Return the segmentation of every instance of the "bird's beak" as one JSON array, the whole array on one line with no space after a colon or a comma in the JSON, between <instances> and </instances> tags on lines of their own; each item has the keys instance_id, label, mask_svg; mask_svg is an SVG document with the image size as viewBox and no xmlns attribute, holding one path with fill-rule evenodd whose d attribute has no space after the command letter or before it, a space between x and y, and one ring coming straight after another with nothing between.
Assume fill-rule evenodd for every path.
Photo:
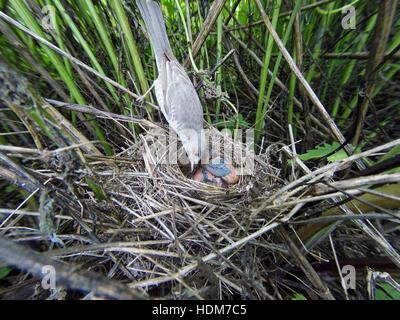
<instances>
[{"instance_id":1,"label":"bird's beak","mask_svg":"<svg viewBox=\"0 0 400 320\"><path fill-rule=\"evenodd\" d=\"M192 162L191 163L191 172L193 172L195 164Z\"/></svg>"}]
</instances>

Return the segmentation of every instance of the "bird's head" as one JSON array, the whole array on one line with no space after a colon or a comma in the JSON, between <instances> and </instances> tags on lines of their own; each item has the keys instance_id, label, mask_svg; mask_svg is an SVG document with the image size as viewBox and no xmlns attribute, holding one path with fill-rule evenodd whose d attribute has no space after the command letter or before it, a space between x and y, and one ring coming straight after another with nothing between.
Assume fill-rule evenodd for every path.
<instances>
[{"instance_id":1,"label":"bird's head","mask_svg":"<svg viewBox=\"0 0 400 320\"><path fill-rule=\"evenodd\" d=\"M204 130L202 129L198 131L191 129L186 129L180 136L181 140L184 148L188 156L189 161L191 166L191 171L193 171L195 165L199 163L203 159L206 154L207 148L207 142Z\"/></svg>"}]
</instances>

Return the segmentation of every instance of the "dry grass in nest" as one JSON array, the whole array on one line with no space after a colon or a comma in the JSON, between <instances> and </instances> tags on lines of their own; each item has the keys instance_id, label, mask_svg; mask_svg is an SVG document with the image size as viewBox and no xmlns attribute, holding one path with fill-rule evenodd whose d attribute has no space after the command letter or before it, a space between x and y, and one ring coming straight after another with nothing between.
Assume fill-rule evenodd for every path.
<instances>
[{"instance_id":1,"label":"dry grass in nest","mask_svg":"<svg viewBox=\"0 0 400 320\"><path fill-rule=\"evenodd\" d=\"M113 242L117 241L121 247L105 250L117 255L135 280L129 285L134 288L143 288L164 283L170 289L178 284L183 289L180 293L174 289L174 297L179 298L196 296L201 292L206 295L217 279L222 281L221 295L227 296L243 292L241 285L236 282L229 274L233 264L243 266L243 251L254 250L249 247L243 248L239 246L230 252L228 260L217 252L227 248L242 238L257 230L264 221L249 223L249 204L253 199L248 191L256 184L258 196L267 195L276 183L279 170L268 164L266 154L256 161L254 171L258 175L242 176L237 184L224 189L191 180L187 174L187 168L178 165L159 164L165 153L163 149L158 153L151 149L159 137L149 134L141 137L140 141L124 152L124 159L134 159L131 164L120 164L110 165L106 162L98 162L92 169L100 179L99 181L119 214L118 223L107 227L107 234L112 233ZM211 263L206 267L211 269L200 277L193 275L198 274L197 266L199 258ZM263 261L253 262L260 266ZM259 160L264 157L264 162Z\"/></svg>"},{"instance_id":2,"label":"dry grass in nest","mask_svg":"<svg viewBox=\"0 0 400 320\"><path fill-rule=\"evenodd\" d=\"M336 244L338 258L366 257L373 250L386 257L394 264L399 263L396 242L390 242L356 216L359 209L370 213L370 208L361 202L366 191L360 186L400 182L399 174L361 176L357 178L335 181L331 178L364 157L370 157L400 144L397 140L340 161L311 169L293 155L292 148L279 144L272 145L254 157L254 175L242 176L238 184L221 189L191 180L186 166L162 163L165 151L152 148L160 138L150 129L136 141L119 146L122 151L114 158L87 154L88 164L79 163L79 156L68 147L46 152L4 146L3 151L15 157L22 157L21 152L29 153L31 158L24 161L35 163L35 171L18 166L6 157L2 157L2 176L17 182L35 194L40 193L38 212L18 210L0 213L8 215L3 221L2 232L7 232L7 237L22 242L28 242L42 254L38 256L13 246L7 259L22 257L15 264L40 278L42 274L34 267L50 264L57 265L58 282L66 281L65 287L91 292L91 296L118 298L144 298L157 297L178 299L231 298L287 299L293 296L293 286L299 286L317 298L334 299L332 292L340 296L342 291L335 281L328 284L321 280L325 273L317 273L309 260L328 261L334 244L327 245L323 240L328 233L312 242L326 222L315 222L308 218L313 209L322 213L322 219L341 214L353 219L355 228L336 228L335 239L352 238L359 241L343 242L350 251ZM397 217L389 210L399 205L397 193L385 185L373 191L386 201L377 203L390 221ZM294 178L289 181L281 181L282 153L292 159ZM106 200L99 202L87 184L89 178L102 188ZM360 197L343 204L338 201L349 194ZM102 275L103 279L93 278L93 274L82 274L82 270L96 271ZM3 256L11 245L4 240L0 245ZM60 260L73 267L72 271L52 259ZM289 277L302 278L295 284ZM105 276L118 282L104 281ZM212 134L223 139L215 129ZM48 240L53 231L53 240L57 245ZM366 203L374 203L374 199L368 198ZM49 220L55 220L54 229Z\"/></svg>"}]
</instances>

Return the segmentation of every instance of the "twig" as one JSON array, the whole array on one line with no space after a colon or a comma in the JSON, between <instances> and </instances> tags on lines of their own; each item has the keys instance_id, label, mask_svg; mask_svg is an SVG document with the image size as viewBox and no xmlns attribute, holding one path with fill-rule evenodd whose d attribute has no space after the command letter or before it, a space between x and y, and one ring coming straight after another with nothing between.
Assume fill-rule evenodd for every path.
<instances>
[{"instance_id":1,"label":"twig","mask_svg":"<svg viewBox=\"0 0 400 320\"><path fill-rule=\"evenodd\" d=\"M112 299L145 299L144 295L129 289L125 286L109 279L105 280L98 275L94 273L86 271L81 271L79 267L60 263L45 256L37 253L13 242L3 237L0 241L0 260L9 265L11 265L30 273L36 278L41 279L44 277L43 266L52 266L55 271L55 285L77 290L82 290L87 292L91 292L95 295L101 297L106 297Z\"/></svg>"},{"instance_id":2,"label":"twig","mask_svg":"<svg viewBox=\"0 0 400 320\"><path fill-rule=\"evenodd\" d=\"M110 78L102 74L96 70L90 67L81 61L54 45L50 42L41 37L34 32L25 27L18 22L7 15L0 11L0 17L4 20L18 28L35 39L69 60L74 63L94 74L100 78L135 98L136 99L140 97Z\"/></svg>"},{"instance_id":3,"label":"twig","mask_svg":"<svg viewBox=\"0 0 400 320\"><path fill-rule=\"evenodd\" d=\"M333 0L322 0L302 7L301 6L300 11L304 11L312 9L316 7L321 6L330 2L335 1ZM228 31L232 31L244 29L259 25L260 24L261 24L265 21L261 20L259 20L248 24L236 27L233 27L227 30ZM279 18L284 17L289 15L294 11L292 10L285 12L279 14Z\"/></svg>"},{"instance_id":4,"label":"twig","mask_svg":"<svg viewBox=\"0 0 400 320\"><path fill-rule=\"evenodd\" d=\"M259 0L254 0L259 9L264 22L268 30L275 41L279 49L282 53L286 60L290 68L296 76L299 81L305 89L310 99L314 104L317 108L324 120L327 124L333 136L338 142L343 143L347 142L345 138L333 120L330 116L311 87L306 80L288 52L274 29ZM345 147L347 153L350 155L352 154L354 150L348 143ZM356 162L360 170L365 169L365 165L361 161L357 160Z\"/></svg>"},{"instance_id":5,"label":"twig","mask_svg":"<svg viewBox=\"0 0 400 320\"><path fill-rule=\"evenodd\" d=\"M285 244L289 252L294 256L296 261L307 277L317 290L319 290L319 294L323 299L328 300L335 300L329 289L326 285L321 279L310 263L298 248L294 242L290 237L283 227L281 225L278 229L278 233Z\"/></svg>"},{"instance_id":6,"label":"twig","mask_svg":"<svg viewBox=\"0 0 400 320\"><path fill-rule=\"evenodd\" d=\"M193 45L191 52L193 59L196 57L198 53L206 38L222 10L227 0L217 0L213 2L213 3L209 11L206 19L203 24L202 28L199 33ZM183 65L184 67L188 67L190 59L189 55L185 61Z\"/></svg>"},{"instance_id":7,"label":"twig","mask_svg":"<svg viewBox=\"0 0 400 320\"><path fill-rule=\"evenodd\" d=\"M128 122L139 123L144 125L153 127L154 125L153 123L143 118L129 116L107 112L98 109L89 105L86 106L77 104L72 104L46 98L45 101L53 105L77 112L85 113L94 115L99 118L116 120L119 121Z\"/></svg>"},{"instance_id":8,"label":"twig","mask_svg":"<svg viewBox=\"0 0 400 320\"><path fill-rule=\"evenodd\" d=\"M217 69L221 67L226 61L235 51L235 49L231 49L224 57L224 58L219 61L218 62L209 73L211 75L215 73ZM199 91L203 85L204 80L201 80L196 86L196 91Z\"/></svg>"},{"instance_id":9,"label":"twig","mask_svg":"<svg viewBox=\"0 0 400 320\"><path fill-rule=\"evenodd\" d=\"M324 54L318 56L318 58L331 59L369 59L371 53L369 52L355 52L351 53L347 52L344 52L340 53L322 53ZM388 57L396 59L400 59L400 54L397 54L391 55L391 53L385 53L385 58Z\"/></svg>"},{"instance_id":10,"label":"twig","mask_svg":"<svg viewBox=\"0 0 400 320\"><path fill-rule=\"evenodd\" d=\"M375 28L373 43L371 45L371 53L367 65L365 96L360 105L356 119L354 135L353 134L352 144L356 146L360 137L365 118L370 102L370 98L373 93L378 72L377 66L381 63L384 58L386 47L390 32L393 19L397 5L397 0L390 0L386 1L379 2L379 11Z\"/></svg>"}]
</instances>

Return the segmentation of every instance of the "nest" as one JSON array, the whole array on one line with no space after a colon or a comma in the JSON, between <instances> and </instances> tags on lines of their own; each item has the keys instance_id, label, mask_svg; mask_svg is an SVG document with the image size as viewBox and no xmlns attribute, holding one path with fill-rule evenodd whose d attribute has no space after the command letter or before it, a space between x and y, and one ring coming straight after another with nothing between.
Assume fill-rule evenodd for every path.
<instances>
[{"instance_id":1,"label":"nest","mask_svg":"<svg viewBox=\"0 0 400 320\"><path fill-rule=\"evenodd\" d=\"M281 144L272 144L257 155L249 152L253 145L238 135L235 140L210 127L210 135L222 148L210 147L210 159L226 158L229 150L234 150L230 160L241 176L239 182L226 188L219 188L192 180L185 153L175 137L165 140L166 130L156 124L140 121L144 133L138 138L113 139L121 142L117 147L122 152L112 157L93 154L94 146L79 138L78 132L66 132L60 121L58 125L47 123L59 148L49 151L3 146L3 151L15 158L21 158L22 166L1 153L1 176L34 194L40 194L38 212L20 210L0 211L6 217L1 224L11 242L4 238L0 242L0 257L10 263L28 271L38 278L44 277L42 267L50 265L56 267L57 283L67 288L92 292L87 297L192 299L254 299L292 299L294 287L312 296L315 287L318 297L334 299L330 289L340 296L342 289L339 282L327 281L337 274L336 265L328 266L330 274L316 274L317 266L310 263L328 263L334 245L323 241L335 229L337 241L344 241L346 248L336 244L338 259L367 258L371 252L395 265L399 264L398 241L388 241L366 223L360 212L368 213L378 208L387 214L377 217L388 221L375 227L396 234L398 217L389 210L399 206L398 173L374 175L367 171L365 176L337 181L333 179L363 158L372 157L400 144L397 140L338 161L310 169L293 153L293 149ZM51 298L83 298L75 291L53 291ZM352 219L356 228L337 228L342 220ZM40 255L15 245L16 241L29 243ZM291 175L277 168L287 168L288 158L292 159ZM75 145L85 146L85 158ZM43 286L35 285L41 294L48 293ZM360 187L366 185L377 185L376 190ZM81 270L96 271L100 278ZM290 181L283 181L280 177L292 176ZM57 115L52 108L47 111Z\"/></svg>"},{"instance_id":2,"label":"nest","mask_svg":"<svg viewBox=\"0 0 400 320\"><path fill-rule=\"evenodd\" d=\"M113 165L108 162L98 162L91 167L118 214L118 222L112 225L108 223L105 233L112 236L112 242L118 242L119 247L105 250L118 256L124 266L131 276L130 288L149 288L153 286L168 292L176 298L188 298L200 295L212 298L243 294L243 288L228 274L239 267L247 274L250 270L245 271L250 265L248 260L255 249L252 245L240 246L239 241L261 227L263 221L249 223L250 210L249 205L255 198L267 196L278 180L279 170L268 163L269 155L265 153L256 157L252 154L252 174L241 175L238 183L227 188L220 188L191 180L186 159L174 164L165 164L171 144L178 146L177 154L171 156L179 159L186 156L183 148L173 139L165 145L165 130L160 128L153 129L142 135L138 143L132 145L119 155ZM245 172L244 163L250 160L241 156L249 152L247 145L230 139L231 146L235 151L231 161L240 172ZM214 129L210 129L210 134L222 144L221 152L211 151L212 157L219 157L226 149L227 136ZM251 268L262 265L261 261L253 262ZM103 212L113 212L106 203ZM116 278L123 280L127 276L120 273ZM229 261L222 253L229 250ZM223 287L219 289L218 281L222 281ZM247 279L254 284L255 279ZM130 159L124 163L121 159ZM102 222L97 221L99 228Z\"/></svg>"}]
</instances>

